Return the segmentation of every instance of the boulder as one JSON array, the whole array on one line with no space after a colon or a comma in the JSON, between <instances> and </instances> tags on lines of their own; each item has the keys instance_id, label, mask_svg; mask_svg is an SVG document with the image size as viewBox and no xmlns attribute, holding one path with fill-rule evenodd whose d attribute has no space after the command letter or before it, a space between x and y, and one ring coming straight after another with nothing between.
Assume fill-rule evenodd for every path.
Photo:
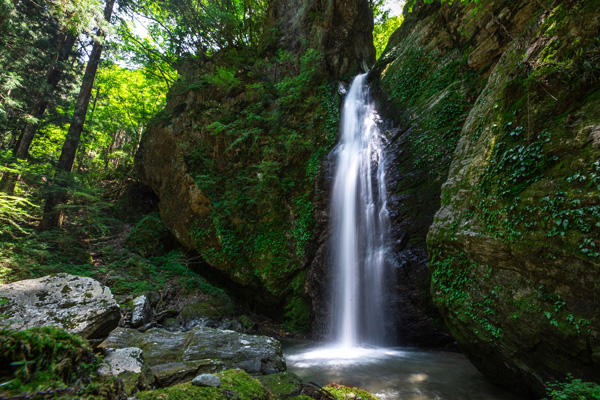
<instances>
[{"instance_id":1,"label":"boulder","mask_svg":"<svg viewBox=\"0 0 600 400\"><path fill-rule=\"evenodd\" d=\"M151 370L155 378L155 383L157 387L166 387L174 385L181 382L185 382L192 379L200 373L204 373L221 371L225 368L222 361L210 359L203 359L201 360L197 360L178 362L173 362L162 364L154 365Z\"/></svg>"},{"instance_id":2,"label":"boulder","mask_svg":"<svg viewBox=\"0 0 600 400\"><path fill-rule=\"evenodd\" d=\"M54 326L79 335L87 339L103 340L117 325L120 319L120 309L109 288L91 278L61 273L40 278L20 281L0 286L0 298L5 299L4 303L0 305L0 313L9 316L0 321L0 325L18 330L43 326Z\"/></svg>"},{"instance_id":3,"label":"boulder","mask_svg":"<svg viewBox=\"0 0 600 400\"><path fill-rule=\"evenodd\" d=\"M149 300L146 296L142 295L137 297L133 300L133 306L131 318L131 326L136 327L142 326L150 321L152 317L152 312Z\"/></svg>"},{"instance_id":4,"label":"boulder","mask_svg":"<svg viewBox=\"0 0 600 400\"><path fill-rule=\"evenodd\" d=\"M203 386L216 387L220 386L221 382L220 378L217 376L213 374L201 374L196 377L192 380L192 384L196 386Z\"/></svg>"},{"instance_id":5,"label":"boulder","mask_svg":"<svg viewBox=\"0 0 600 400\"><path fill-rule=\"evenodd\" d=\"M376 61L372 37L373 22L368 0L325 2L318 0L276 0L269 3L260 50L250 49L216 52L212 57L200 57L181 64L179 71L184 82L204 82L168 92L166 109L148 126L136 155L136 169L141 179L159 198L160 218L182 246L196 252L207 266L217 270L235 285L235 291L249 304L277 317L283 315L292 329L305 330L310 326L311 312L305 287L306 267L310 264L318 244L318 234L314 228L314 204L318 201L315 182L321 160L334 145L338 131L340 97L336 89L338 80L349 78ZM217 76L226 70L233 73L231 82L226 84L208 77ZM215 129L228 133L227 143L221 142L221 135L205 134ZM279 149L285 140L285 153ZM273 155L273 159L264 159L267 153ZM268 168L268 176L261 170Z\"/></svg>"},{"instance_id":6,"label":"boulder","mask_svg":"<svg viewBox=\"0 0 600 400\"><path fill-rule=\"evenodd\" d=\"M227 330L222 330L204 327L196 327L186 332L172 332L159 328L153 328L143 332L134 329L124 328L116 328L100 346L102 348L115 348L138 347L144 351L144 358L157 378L159 387L191 379L200 373L213 372L227 368L239 368L253 374L266 374L280 372L286 369L280 343L271 337L249 335Z\"/></svg>"},{"instance_id":7,"label":"boulder","mask_svg":"<svg viewBox=\"0 0 600 400\"><path fill-rule=\"evenodd\" d=\"M111 349L106 349L103 363L98 370L99 375L104 376L113 376L122 380L127 394L132 394L140 390L146 390L150 388L154 380L151 372L148 366L144 361L141 349L136 347L127 347L129 348Z\"/></svg>"}]
</instances>

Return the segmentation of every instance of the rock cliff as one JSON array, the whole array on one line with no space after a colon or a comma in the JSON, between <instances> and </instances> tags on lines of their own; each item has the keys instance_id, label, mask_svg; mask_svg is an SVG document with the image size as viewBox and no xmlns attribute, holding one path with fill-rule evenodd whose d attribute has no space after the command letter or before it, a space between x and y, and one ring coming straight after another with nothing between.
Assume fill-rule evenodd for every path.
<instances>
[{"instance_id":1,"label":"rock cliff","mask_svg":"<svg viewBox=\"0 0 600 400\"><path fill-rule=\"evenodd\" d=\"M339 98L336 80L356 73L362 66L374 63L371 11L366 0L331 1L272 1L265 24L264 37L260 48L228 49L209 57L200 57L181 66L181 78L169 93L167 107L148 129L143 138L136 162L140 177L158 196L161 219L183 245L199 253L207 267L218 270L247 291L246 297L281 316L283 310L291 329L307 329L310 322L310 306L304 289L306 270L315 254L317 231L315 205L319 203L318 179L321 161L335 143L339 116Z\"/></svg>"},{"instance_id":2,"label":"rock cliff","mask_svg":"<svg viewBox=\"0 0 600 400\"><path fill-rule=\"evenodd\" d=\"M477 367L493 379L523 393L542 395L545 381L564 378L567 373L589 380L600 381L599 301L600 255L600 148L599 144L600 108L600 3L596 1L494 1L447 5L418 3L392 38L373 75L379 89L382 108L396 120L397 133L391 136L392 143L401 142L404 155L397 167L402 178L396 192L407 206L397 224L404 225L408 236L399 251L423 250L428 225L427 248L432 279L431 296L452 334Z\"/></svg>"}]
</instances>

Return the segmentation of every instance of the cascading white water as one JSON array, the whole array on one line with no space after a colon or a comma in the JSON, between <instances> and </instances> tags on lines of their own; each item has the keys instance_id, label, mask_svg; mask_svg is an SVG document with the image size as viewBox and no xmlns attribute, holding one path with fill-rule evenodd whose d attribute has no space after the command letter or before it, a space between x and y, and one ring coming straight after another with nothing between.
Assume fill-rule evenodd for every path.
<instances>
[{"instance_id":1,"label":"cascading white water","mask_svg":"<svg viewBox=\"0 0 600 400\"><path fill-rule=\"evenodd\" d=\"M386 264L386 253L390 228L386 194L384 157L381 134L376 123L377 115L370 95L366 77L366 73L354 78L343 104L340 141L336 149L336 168L331 201L332 259L336 277L333 293L333 327L335 339L342 347L354 347L360 344L380 344L386 336L385 328Z\"/></svg>"}]
</instances>

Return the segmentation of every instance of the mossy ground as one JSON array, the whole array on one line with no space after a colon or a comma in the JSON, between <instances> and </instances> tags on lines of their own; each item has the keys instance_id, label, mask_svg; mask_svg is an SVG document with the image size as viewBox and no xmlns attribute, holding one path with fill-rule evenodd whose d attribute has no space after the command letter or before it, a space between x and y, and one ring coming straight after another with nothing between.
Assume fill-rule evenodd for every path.
<instances>
[{"instance_id":1,"label":"mossy ground","mask_svg":"<svg viewBox=\"0 0 600 400\"><path fill-rule=\"evenodd\" d=\"M129 205L128 198L113 202L108 202L97 198L93 203L87 205L91 208L101 208L103 212L91 215L87 212L66 210L66 221L61 229L40 232L35 229L35 219L26 232L5 232L0 241L0 283L8 283L18 280L35 278L51 274L66 272L75 275L92 277L109 287L126 309L132 297L150 292L169 293L177 293L180 299L193 298L196 304L201 304L193 312L194 316L225 317L236 315L240 311L237 305L227 292L211 284L193 269L194 258L178 246L155 212L145 213L147 209L141 210Z\"/></svg>"},{"instance_id":2,"label":"mossy ground","mask_svg":"<svg viewBox=\"0 0 600 400\"><path fill-rule=\"evenodd\" d=\"M119 394L121 390L119 383L109 379L102 379L97 376L96 371L99 365L99 359L92 351L88 343L80 337L52 327L43 327L18 331L4 329L0 331L0 397L8 397L25 393L30 393L28 398L45 397L40 393L46 393L54 398L81 398L92 399L109 398L113 395Z\"/></svg>"}]
</instances>

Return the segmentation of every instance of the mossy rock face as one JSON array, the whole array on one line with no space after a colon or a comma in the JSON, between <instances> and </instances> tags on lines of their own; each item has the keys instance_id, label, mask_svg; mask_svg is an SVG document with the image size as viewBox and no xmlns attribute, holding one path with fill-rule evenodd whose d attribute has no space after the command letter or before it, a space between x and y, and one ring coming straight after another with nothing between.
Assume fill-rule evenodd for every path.
<instances>
[{"instance_id":1,"label":"mossy rock face","mask_svg":"<svg viewBox=\"0 0 600 400\"><path fill-rule=\"evenodd\" d=\"M515 2L481 2L475 14L472 6L450 5L420 8L418 18L401 29L406 38L419 32L419 24L438 15L446 16L443 33L431 32L430 46L454 47L484 83L475 101L468 106L441 196L441 204L427 238L432 276L431 294L450 331L478 368L496 381L521 392L543 396L546 381L561 379L568 373L584 380L600 381L600 310L596 299L600 298L600 146L600 45L596 36L600 25L600 2L596 0L575 3L556 2L546 11L535 2L523 0ZM490 12L498 18L497 31L473 35L485 21ZM454 31L460 34L447 43L441 37ZM485 46L489 47L489 64L482 61Z\"/></svg>"},{"instance_id":2,"label":"mossy rock face","mask_svg":"<svg viewBox=\"0 0 600 400\"><path fill-rule=\"evenodd\" d=\"M235 370L226 370L216 374L221 379L221 383L219 387L203 387L195 386L190 383L181 384L162 389L138 393L137 398L144 400L208 400L234 398L241 400L271 400L272 398L267 390L263 387L259 381L253 378L244 371Z\"/></svg>"},{"instance_id":3,"label":"mossy rock face","mask_svg":"<svg viewBox=\"0 0 600 400\"><path fill-rule=\"evenodd\" d=\"M316 231L315 216L319 194L316 185L322 161L335 143L338 131L340 98L335 80L360 69L361 62L374 62L371 30L370 9L366 0L353 0L323 8L321 2L312 0L299 9L282 0L271 3L267 25L277 29L267 29L263 45L260 49L245 48L224 50L208 58L202 57L181 67L181 78L169 92L166 108L154 121L144 134L136 165L142 179L158 196L161 219L183 246L198 252L207 264L247 290L247 297L255 303L268 306L278 317L286 313L291 329L307 329L311 317L303 282L298 282L314 255L319 235ZM338 26L330 31L325 29L334 19Z\"/></svg>"}]
</instances>

